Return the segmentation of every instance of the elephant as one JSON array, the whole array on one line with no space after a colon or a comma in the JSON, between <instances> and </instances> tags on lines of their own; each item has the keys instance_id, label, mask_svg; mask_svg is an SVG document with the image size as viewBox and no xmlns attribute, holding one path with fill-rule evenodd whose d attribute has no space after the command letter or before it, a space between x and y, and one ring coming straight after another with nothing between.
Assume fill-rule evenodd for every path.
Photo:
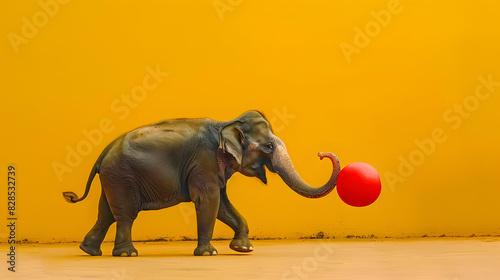
<instances>
[{"instance_id":1,"label":"elephant","mask_svg":"<svg viewBox=\"0 0 500 280\"><path fill-rule=\"evenodd\" d=\"M134 221L141 210L156 210L176 205L182 202L194 202L197 220L197 246L194 251L194 255L217 255L217 251L211 244L215 221L220 220L234 230L234 237L228 246L237 252L248 253L254 249L249 239L249 230L246 220L229 201L226 190L227 181L236 171L248 177L256 177L267 185L265 166L270 172L277 173L290 188L302 196L310 198L321 198L335 189L337 177L340 171L340 162L334 154L327 152L318 153L319 158L329 157L333 166L331 177L322 187L312 187L303 180L295 169L283 141L275 135L267 118L260 111L247 111L235 119L228 121L216 121L209 118L164 120L137 128L120 136L109 144L98 157L90 173L83 196L79 198L74 192L63 192L66 202L75 203L86 198L95 175L99 174L102 190L99 202L97 220L80 245L80 249L92 256L102 255L101 245L110 226L116 221L116 236L112 256L138 256L138 252L132 243L131 230Z\"/></svg>"}]
</instances>

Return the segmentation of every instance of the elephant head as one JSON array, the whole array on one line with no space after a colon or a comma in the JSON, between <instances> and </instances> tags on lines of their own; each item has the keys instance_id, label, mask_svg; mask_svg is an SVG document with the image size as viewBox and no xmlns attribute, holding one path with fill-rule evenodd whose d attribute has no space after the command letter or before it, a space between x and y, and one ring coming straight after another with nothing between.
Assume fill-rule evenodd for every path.
<instances>
[{"instance_id":1,"label":"elephant head","mask_svg":"<svg viewBox=\"0 0 500 280\"><path fill-rule=\"evenodd\" d=\"M313 187L307 184L300 176L294 167L285 145L282 140L273 134L272 128L269 122L262 113L255 111L249 111L232 121L225 123L220 131L219 152L233 159L226 165L226 173L230 175L235 172L239 172L250 177L258 177L263 183L267 183L266 173L264 166L270 171L278 174L287 185L293 190L304 197L313 198L319 198L325 196L335 188L337 177L340 171L340 164L338 159L333 153L317 153L321 160L326 157L332 161L333 167L333 171L330 178L327 183L318 188ZM219 158L219 167L221 162Z\"/></svg>"}]
</instances>

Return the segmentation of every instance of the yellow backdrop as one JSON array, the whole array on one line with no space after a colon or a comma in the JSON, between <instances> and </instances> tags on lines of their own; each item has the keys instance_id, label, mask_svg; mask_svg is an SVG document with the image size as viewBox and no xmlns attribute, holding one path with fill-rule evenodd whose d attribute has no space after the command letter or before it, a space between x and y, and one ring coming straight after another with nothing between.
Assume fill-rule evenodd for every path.
<instances>
[{"instance_id":1,"label":"yellow backdrop","mask_svg":"<svg viewBox=\"0 0 500 280\"><path fill-rule=\"evenodd\" d=\"M4 181L0 196L2 209L7 209L7 167L12 163L16 166L18 238L41 242L80 241L95 222L100 188L98 179L94 181L90 195L85 201L72 205L63 200L62 191L74 191L81 195L93 163L106 145L120 134L144 124L176 117L210 117L217 120L229 120L250 109L259 109L271 120L277 135L283 139L300 174L310 183L319 186L328 179L332 165L317 158L317 151L331 151L338 156L343 166L356 161L366 162L376 167L382 178L383 190L378 200L368 207L356 208L342 203L336 192L317 200L300 197L286 186L277 175L269 174L267 187L257 179L237 174L229 181L228 190L231 201L248 220L252 237L296 238L310 236L322 231L327 236L344 237L348 235L389 237L456 235L464 236L500 234L499 126L500 76L498 12L500 5L494 1L257 1L234 0L172 1L119 1L34 0L30 1L1 1L0 13L1 82L2 86L0 155ZM137 240L164 238L196 238L196 222L192 203L157 211L141 212L133 227L133 238ZM214 237L231 237L232 233L228 227L218 221ZM3 226L0 242L8 238ZM3 210L0 217L5 222L8 212ZM114 238L113 227L107 240Z\"/></svg>"}]
</instances>

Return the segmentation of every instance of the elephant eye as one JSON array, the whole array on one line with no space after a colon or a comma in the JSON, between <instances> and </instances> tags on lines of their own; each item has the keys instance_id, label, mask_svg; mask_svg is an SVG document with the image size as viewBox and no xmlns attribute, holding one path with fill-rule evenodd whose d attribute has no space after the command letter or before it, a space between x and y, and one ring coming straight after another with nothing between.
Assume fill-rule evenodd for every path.
<instances>
[{"instance_id":1,"label":"elephant eye","mask_svg":"<svg viewBox=\"0 0 500 280\"><path fill-rule=\"evenodd\" d=\"M261 150L265 152L266 153L270 153L274 152L274 146L272 142L268 142L260 145L261 146Z\"/></svg>"}]
</instances>

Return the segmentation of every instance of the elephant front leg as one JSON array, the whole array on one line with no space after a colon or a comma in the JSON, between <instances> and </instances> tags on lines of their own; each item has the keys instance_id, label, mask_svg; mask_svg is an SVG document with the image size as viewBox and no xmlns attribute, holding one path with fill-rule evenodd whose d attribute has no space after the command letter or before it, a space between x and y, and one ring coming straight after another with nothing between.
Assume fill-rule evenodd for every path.
<instances>
[{"instance_id":1,"label":"elephant front leg","mask_svg":"<svg viewBox=\"0 0 500 280\"><path fill-rule=\"evenodd\" d=\"M197 256L208 255L217 255L218 253L216 249L210 244L219 207L219 188L217 184L206 183L206 180L194 177L195 180L191 180L189 189L191 198L195 205L197 218L198 245L193 254Z\"/></svg>"},{"instance_id":2,"label":"elephant front leg","mask_svg":"<svg viewBox=\"0 0 500 280\"><path fill-rule=\"evenodd\" d=\"M194 255L198 256L207 255L217 255L218 253L216 249L212 246L210 242L212 238L215 223L219 206L219 196L202 201L195 202L196 213L197 215L198 239L198 243L197 247L194 251Z\"/></svg>"},{"instance_id":3,"label":"elephant front leg","mask_svg":"<svg viewBox=\"0 0 500 280\"><path fill-rule=\"evenodd\" d=\"M229 200L227 196L226 188L220 189L220 203L219 210L217 218L221 221L226 224L234 230L235 234L233 239L230 244L230 248L236 251L245 253L253 251L253 246L250 241L248 237L249 231L247 223L245 219L234 207Z\"/></svg>"}]
</instances>

